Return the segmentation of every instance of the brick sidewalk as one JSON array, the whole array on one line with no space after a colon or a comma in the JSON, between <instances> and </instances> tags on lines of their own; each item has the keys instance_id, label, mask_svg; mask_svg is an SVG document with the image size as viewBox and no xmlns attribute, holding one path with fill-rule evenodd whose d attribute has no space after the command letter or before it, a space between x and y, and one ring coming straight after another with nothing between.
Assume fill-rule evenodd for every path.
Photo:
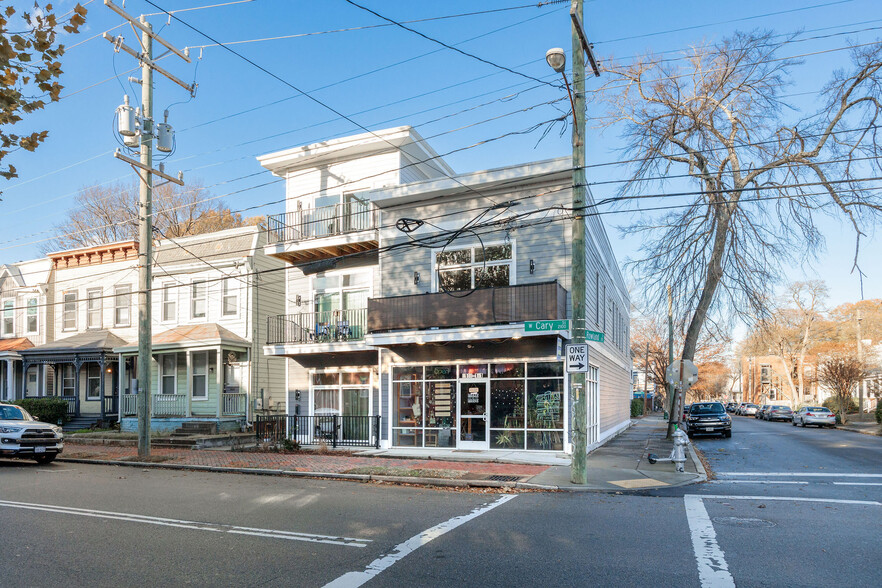
<instances>
[{"instance_id":1,"label":"brick sidewalk","mask_svg":"<svg viewBox=\"0 0 882 588\"><path fill-rule=\"evenodd\" d=\"M526 476L533 476L545 471L550 466L473 462L453 462L447 461L330 455L307 452L293 454L152 448L151 456L164 458L163 464L256 469L270 469L322 473L343 473L354 468L366 466L385 467L405 467L409 469L441 469L465 472L464 479L478 475L496 474ZM116 461L136 461L137 448L85 444L67 444L61 458L71 458Z\"/></svg>"}]
</instances>

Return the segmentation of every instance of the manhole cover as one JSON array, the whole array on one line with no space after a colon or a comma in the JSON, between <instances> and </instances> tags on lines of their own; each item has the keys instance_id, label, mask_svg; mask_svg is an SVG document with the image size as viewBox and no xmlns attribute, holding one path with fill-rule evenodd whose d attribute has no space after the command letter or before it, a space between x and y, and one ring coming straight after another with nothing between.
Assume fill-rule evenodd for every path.
<instances>
[{"instance_id":1,"label":"manhole cover","mask_svg":"<svg viewBox=\"0 0 882 588\"><path fill-rule=\"evenodd\" d=\"M712 522L725 525L731 525L741 527L750 527L754 528L759 527L773 527L777 525L774 522L767 520L757 518L739 517L715 517Z\"/></svg>"},{"instance_id":2,"label":"manhole cover","mask_svg":"<svg viewBox=\"0 0 882 588\"><path fill-rule=\"evenodd\" d=\"M520 480L522 476L508 475L490 475L487 479L492 481L509 482L516 482Z\"/></svg>"}]
</instances>

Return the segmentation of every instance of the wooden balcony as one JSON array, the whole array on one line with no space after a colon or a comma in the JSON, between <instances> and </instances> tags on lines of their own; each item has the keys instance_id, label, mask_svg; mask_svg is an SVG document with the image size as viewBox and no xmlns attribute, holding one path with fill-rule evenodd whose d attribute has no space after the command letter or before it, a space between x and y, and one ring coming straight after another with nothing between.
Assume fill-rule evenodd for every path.
<instances>
[{"instance_id":1,"label":"wooden balcony","mask_svg":"<svg viewBox=\"0 0 882 588\"><path fill-rule=\"evenodd\" d=\"M365 252L378 249L377 224L378 213L369 204L360 202L349 202L330 206L298 210L267 217L267 253L295 264L317 261L349 254Z\"/></svg>"},{"instance_id":2,"label":"wooden balcony","mask_svg":"<svg viewBox=\"0 0 882 588\"><path fill-rule=\"evenodd\" d=\"M479 289L466 296L461 292L451 294L437 293L368 299L368 331L372 333L399 330L418 330L422 329L479 326L539 320L559 320L567 318L567 291L557 283L557 281L496 288Z\"/></svg>"}]
</instances>

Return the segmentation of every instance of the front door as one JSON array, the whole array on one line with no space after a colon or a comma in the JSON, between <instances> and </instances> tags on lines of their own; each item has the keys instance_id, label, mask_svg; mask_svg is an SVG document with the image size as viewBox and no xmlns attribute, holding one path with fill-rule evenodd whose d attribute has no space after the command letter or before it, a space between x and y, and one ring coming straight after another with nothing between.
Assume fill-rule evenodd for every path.
<instances>
[{"instance_id":1,"label":"front door","mask_svg":"<svg viewBox=\"0 0 882 588\"><path fill-rule=\"evenodd\" d=\"M459 384L459 440L456 447L463 449L489 449L488 422L488 383L484 381L466 381Z\"/></svg>"}]
</instances>

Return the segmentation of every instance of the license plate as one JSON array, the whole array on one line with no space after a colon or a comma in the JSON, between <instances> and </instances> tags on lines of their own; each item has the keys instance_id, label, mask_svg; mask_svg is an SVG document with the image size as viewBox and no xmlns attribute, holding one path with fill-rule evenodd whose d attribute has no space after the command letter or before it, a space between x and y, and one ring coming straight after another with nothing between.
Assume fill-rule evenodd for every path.
<instances>
[{"instance_id":1,"label":"license plate","mask_svg":"<svg viewBox=\"0 0 882 588\"><path fill-rule=\"evenodd\" d=\"M706 431L712 431L713 429L713 427L704 427L703 429Z\"/></svg>"},{"instance_id":2,"label":"license plate","mask_svg":"<svg viewBox=\"0 0 882 588\"><path fill-rule=\"evenodd\" d=\"M38 446L34 448L34 452L37 453L44 453L46 452L46 448L41 446Z\"/></svg>"}]
</instances>

